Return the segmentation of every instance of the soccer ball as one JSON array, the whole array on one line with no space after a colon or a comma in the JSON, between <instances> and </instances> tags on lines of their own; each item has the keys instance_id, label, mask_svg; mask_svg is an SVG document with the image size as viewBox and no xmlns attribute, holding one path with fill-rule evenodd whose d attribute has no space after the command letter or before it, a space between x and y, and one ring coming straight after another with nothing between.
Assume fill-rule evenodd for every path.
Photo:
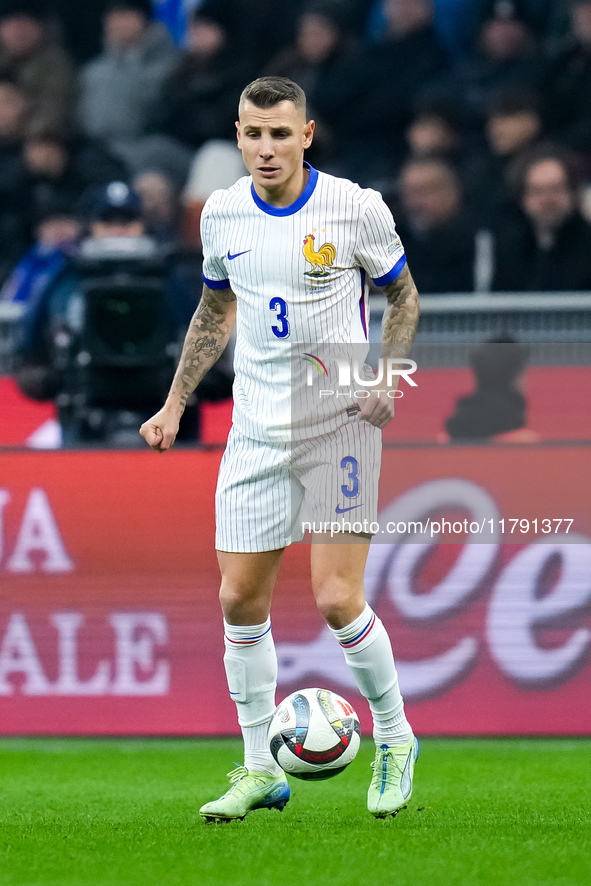
<instances>
[{"instance_id":1,"label":"soccer ball","mask_svg":"<svg viewBox=\"0 0 591 886\"><path fill-rule=\"evenodd\" d=\"M305 780L317 780L330 778L343 771L354 759L359 749L361 732L358 717L352 706L344 699L330 690L315 688L306 688L293 693L277 706L269 728L269 740L271 753L283 770L289 774Z\"/></svg>"}]
</instances>

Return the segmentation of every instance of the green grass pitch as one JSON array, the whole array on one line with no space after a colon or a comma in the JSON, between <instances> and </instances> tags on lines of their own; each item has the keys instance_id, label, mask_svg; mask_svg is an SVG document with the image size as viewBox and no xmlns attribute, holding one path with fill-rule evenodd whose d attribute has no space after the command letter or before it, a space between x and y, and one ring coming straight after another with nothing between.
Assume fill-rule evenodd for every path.
<instances>
[{"instance_id":1,"label":"green grass pitch","mask_svg":"<svg viewBox=\"0 0 591 886\"><path fill-rule=\"evenodd\" d=\"M0 739L0 886L250 886L344 886L390 886L547 886L588 886L591 882L591 740L530 740L424 739L415 775L415 790L408 809L394 819L375 821L364 806L373 750L367 740L349 770L330 781L309 784L292 779L292 798L284 812L260 810L241 821L220 825L202 823L197 811L200 804L221 794L227 783L225 775L241 757L237 740L176 740Z\"/></svg>"}]
</instances>

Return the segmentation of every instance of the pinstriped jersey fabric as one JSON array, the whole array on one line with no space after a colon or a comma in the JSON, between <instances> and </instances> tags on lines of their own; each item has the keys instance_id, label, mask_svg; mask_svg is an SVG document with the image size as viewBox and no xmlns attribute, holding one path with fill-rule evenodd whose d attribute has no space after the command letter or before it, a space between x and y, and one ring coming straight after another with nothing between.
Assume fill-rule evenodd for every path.
<instances>
[{"instance_id":1,"label":"pinstriped jersey fabric","mask_svg":"<svg viewBox=\"0 0 591 886\"><path fill-rule=\"evenodd\" d=\"M244 177L229 189L212 193L202 215L203 280L214 288L231 287L237 298L237 334L235 354L234 424L245 436L268 443L289 442L292 438L292 362L294 347L307 343L362 343L367 341L367 275L383 285L396 277L404 263L404 251L391 214L378 192L309 168L309 178L303 193L293 205L279 210L263 202L253 190L251 177Z\"/></svg>"}]
</instances>

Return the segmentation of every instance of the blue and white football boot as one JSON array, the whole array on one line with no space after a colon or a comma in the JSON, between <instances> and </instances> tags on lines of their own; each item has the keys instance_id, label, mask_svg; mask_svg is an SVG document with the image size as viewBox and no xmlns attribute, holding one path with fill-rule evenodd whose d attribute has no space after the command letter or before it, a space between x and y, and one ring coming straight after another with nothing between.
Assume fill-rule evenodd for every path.
<instances>
[{"instance_id":1,"label":"blue and white football boot","mask_svg":"<svg viewBox=\"0 0 591 886\"><path fill-rule=\"evenodd\" d=\"M250 772L244 766L240 766L228 773L231 783L231 787L223 796L202 806L199 811L201 816L207 821L216 822L228 821L237 819L242 820L250 811L263 808L283 810L290 797L290 789L284 774L273 776L266 772Z\"/></svg>"},{"instance_id":2,"label":"blue and white football boot","mask_svg":"<svg viewBox=\"0 0 591 886\"><path fill-rule=\"evenodd\" d=\"M368 793L368 810L377 818L384 818L388 816L394 816L405 807L412 794L414 766L419 753L419 742L414 736L407 742L399 746L390 746L384 743L376 749L376 755L372 764L373 774Z\"/></svg>"}]
</instances>

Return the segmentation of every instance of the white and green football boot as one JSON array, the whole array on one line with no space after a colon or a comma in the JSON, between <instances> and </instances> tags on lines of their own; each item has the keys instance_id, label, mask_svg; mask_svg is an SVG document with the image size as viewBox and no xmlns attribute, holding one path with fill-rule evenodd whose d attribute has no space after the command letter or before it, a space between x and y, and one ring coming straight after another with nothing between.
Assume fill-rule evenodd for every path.
<instances>
[{"instance_id":1,"label":"white and green football boot","mask_svg":"<svg viewBox=\"0 0 591 886\"><path fill-rule=\"evenodd\" d=\"M368 810L377 818L384 818L388 816L395 816L400 810L404 809L412 793L414 765L419 753L419 742L414 736L402 746L391 746L384 744L377 748L375 759L372 764L373 774L368 793Z\"/></svg>"},{"instance_id":2,"label":"white and green football boot","mask_svg":"<svg viewBox=\"0 0 591 886\"><path fill-rule=\"evenodd\" d=\"M252 810L263 808L283 810L290 797L290 788L284 775L273 776L266 772L250 772L243 766L239 766L228 774L232 786L223 796L202 806L199 811L201 816L207 821L214 822L228 821L238 819L242 820Z\"/></svg>"}]
</instances>

